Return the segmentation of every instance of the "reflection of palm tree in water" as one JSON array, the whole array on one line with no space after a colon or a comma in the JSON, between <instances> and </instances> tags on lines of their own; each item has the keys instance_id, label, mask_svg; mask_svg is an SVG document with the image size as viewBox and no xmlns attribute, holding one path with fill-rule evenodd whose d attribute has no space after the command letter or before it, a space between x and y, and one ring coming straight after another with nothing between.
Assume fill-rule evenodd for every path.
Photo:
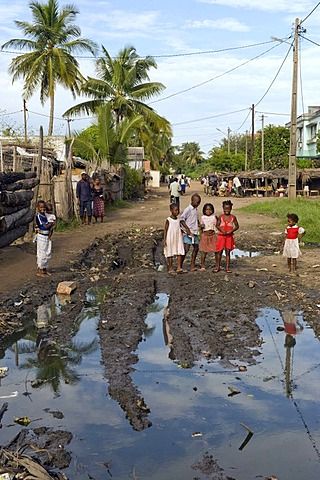
<instances>
[{"instance_id":1,"label":"reflection of palm tree in water","mask_svg":"<svg viewBox=\"0 0 320 480\"><path fill-rule=\"evenodd\" d=\"M40 386L49 383L54 393L59 393L61 381L67 384L75 384L80 378L74 367L81 364L83 356L94 352L98 347L98 341L96 338L88 342L82 342L73 340L66 345L62 345L50 339L49 332L43 328L32 328L27 335L24 342L18 342L15 347L16 355L23 354L36 354L36 356L27 358L20 368L25 369L36 369L35 385ZM36 325L43 327L47 326L51 317L50 311L47 306L47 309L40 308L37 312L37 320Z\"/></svg>"},{"instance_id":2,"label":"reflection of palm tree in water","mask_svg":"<svg viewBox=\"0 0 320 480\"><path fill-rule=\"evenodd\" d=\"M286 310L282 312L284 327L286 334L285 341L284 345L286 350L285 367L285 374L286 394L288 398L292 395L293 389L293 382L292 378L293 374L293 350L296 343L295 337L297 333L301 333L303 329L303 325L299 322L297 313L291 310Z\"/></svg>"}]
</instances>

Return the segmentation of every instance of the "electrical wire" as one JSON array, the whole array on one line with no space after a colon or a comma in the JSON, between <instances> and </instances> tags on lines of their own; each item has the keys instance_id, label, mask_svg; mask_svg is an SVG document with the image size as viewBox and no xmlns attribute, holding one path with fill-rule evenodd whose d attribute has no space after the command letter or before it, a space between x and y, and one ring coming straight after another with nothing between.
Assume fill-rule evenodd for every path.
<instances>
[{"instance_id":1,"label":"electrical wire","mask_svg":"<svg viewBox=\"0 0 320 480\"><path fill-rule=\"evenodd\" d=\"M309 13L300 23L301 26L303 22L304 23L315 11L320 5L320 2L318 2L315 6Z\"/></svg>"},{"instance_id":2,"label":"electrical wire","mask_svg":"<svg viewBox=\"0 0 320 480\"><path fill-rule=\"evenodd\" d=\"M237 129L234 130L238 132L239 131L240 131L247 121L251 113L251 108L249 108L249 110L246 116L245 117L245 118L241 124Z\"/></svg>"},{"instance_id":3,"label":"electrical wire","mask_svg":"<svg viewBox=\"0 0 320 480\"><path fill-rule=\"evenodd\" d=\"M173 54L164 54L152 55L153 58L172 58L201 55L218 53L237 50L255 47L268 44L273 43L278 40L270 40L268 41L260 42L251 44L241 45L243 46L228 47L220 49L212 50L206 50L194 52L189 52ZM106 57L102 55L97 57L92 56L88 56L74 55L74 58L81 59L93 59L91 60L102 59ZM16 51L4 50L0 50L0 53L8 54L13 55L18 55L22 52ZM138 59L142 59L146 58L146 56L137 56ZM118 56L113 56L112 59L118 59Z\"/></svg>"},{"instance_id":4,"label":"electrical wire","mask_svg":"<svg viewBox=\"0 0 320 480\"><path fill-rule=\"evenodd\" d=\"M282 62L270 84L265 92L259 100L255 103L255 107L259 105L263 100L269 92L275 82L281 71L286 61L293 46L293 44L294 40L293 40L289 47L289 48Z\"/></svg>"},{"instance_id":5,"label":"electrical wire","mask_svg":"<svg viewBox=\"0 0 320 480\"><path fill-rule=\"evenodd\" d=\"M7 116L17 114L23 112L23 110L18 110L18 111L6 113L0 113L1 118L3 116Z\"/></svg>"},{"instance_id":6,"label":"electrical wire","mask_svg":"<svg viewBox=\"0 0 320 480\"><path fill-rule=\"evenodd\" d=\"M171 98L188 92L195 89L212 82L217 79L229 74L240 68L257 59L265 55L283 43L280 42L270 48L259 54L226 71L221 74L217 75L197 84L164 97L153 101L148 103L151 104L158 103Z\"/></svg>"},{"instance_id":7,"label":"electrical wire","mask_svg":"<svg viewBox=\"0 0 320 480\"><path fill-rule=\"evenodd\" d=\"M311 39L304 36L300 34L299 35L300 37L306 40L315 45L320 47L320 44L312 40Z\"/></svg>"},{"instance_id":8,"label":"electrical wire","mask_svg":"<svg viewBox=\"0 0 320 480\"><path fill-rule=\"evenodd\" d=\"M266 114L267 115L284 116L290 116L290 113L286 113L270 112L260 111L256 110L256 113Z\"/></svg>"},{"instance_id":9,"label":"electrical wire","mask_svg":"<svg viewBox=\"0 0 320 480\"><path fill-rule=\"evenodd\" d=\"M196 119L184 121L183 122L173 123L170 125L175 126L183 125L187 124L194 123L215 118L231 115L237 113L242 112L247 110L247 108L244 108L242 109L229 112L212 115L213 116L201 117Z\"/></svg>"}]
</instances>

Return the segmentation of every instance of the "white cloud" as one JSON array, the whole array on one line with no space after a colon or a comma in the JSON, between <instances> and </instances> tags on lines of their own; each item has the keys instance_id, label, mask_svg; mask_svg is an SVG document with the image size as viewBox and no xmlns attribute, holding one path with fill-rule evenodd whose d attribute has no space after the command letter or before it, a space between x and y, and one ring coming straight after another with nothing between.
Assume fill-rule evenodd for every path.
<instances>
[{"instance_id":1,"label":"white cloud","mask_svg":"<svg viewBox=\"0 0 320 480\"><path fill-rule=\"evenodd\" d=\"M99 22L100 24L109 26L113 31L124 32L147 32L154 27L157 26L157 20L160 12L155 11L133 12L121 10L113 10L106 13L92 13L87 15L87 21L90 23L94 23Z\"/></svg>"},{"instance_id":2,"label":"white cloud","mask_svg":"<svg viewBox=\"0 0 320 480\"><path fill-rule=\"evenodd\" d=\"M198 2L203 3L228 7L235 8L246 8L252 10L258 10L274 12L279 12L279 11L296 13L299 12L306 13L313 7L313 3L308 0L295 1L289 0L266 0L262 1L258 0L198 0Z\"/></svg>"},{"instance_id":3,"label":"white cloud","mask_svg":"<svg viewBox=\"0 0 320 480\"><path fill-rule=\"evenodd\" d=\"M188 21L186 25L187 28L198 29L206 28L223 30L237 32L246 32L250 30L249 26L232 17L226 17L218 19L214 20L210 19Z\"/></svg>"}]
</instances>

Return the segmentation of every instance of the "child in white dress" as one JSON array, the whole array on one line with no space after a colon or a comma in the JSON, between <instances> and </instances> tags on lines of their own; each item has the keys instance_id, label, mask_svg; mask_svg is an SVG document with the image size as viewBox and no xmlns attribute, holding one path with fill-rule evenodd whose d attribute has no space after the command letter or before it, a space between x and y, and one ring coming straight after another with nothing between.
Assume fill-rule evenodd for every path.
<instances>
[{"instance_id":1,"label":"child in white dress","mask_svg":"<svg viewBox=\"0 0 320 480\"><path fill-rule=\"evenodd\" d=\"M181 230L181 224L183 225L189 235L191 233L185 222L181 221L179 217L179 206L176 204L171 204L170 209L171 215L166 220L164 231L164 254L167 260L167 266L169 275L170 274L174 273L173 265L173 261L174 257L177 257L177 273L182 273L182 259L185 254L183 239L183 234Z\"/></svg>"},{"instance_id":2,"label":"child in white dress","mask_svg":"<svg viewBox=\"0 0 320 480\"><path fill-rule=\"evenodd\" d=\"M288 223L285 232L286 237L283 252L283 256L287 258L289 272L295 272L297 267L297 259L301 254L299 246L299 241L305 233L305 229L298 226L299 219L297 215L293 213L287 215Z\"/></svg>"}]
</instances>

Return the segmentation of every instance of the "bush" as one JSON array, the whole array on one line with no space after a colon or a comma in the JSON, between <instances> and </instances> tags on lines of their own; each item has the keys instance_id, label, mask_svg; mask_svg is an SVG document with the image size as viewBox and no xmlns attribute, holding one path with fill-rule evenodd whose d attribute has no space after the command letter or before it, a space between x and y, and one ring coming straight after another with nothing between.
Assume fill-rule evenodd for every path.
<instances>
[{"instance_id":1,"label":"bush","mask_svg":"<svg viewBox=\"0 0 320 480\"><path fill-rule=\"evenodd\" d=\"M129 166L125 166L124 189L123 196L124 200L128 200L140 198L144 196L144 191L142 181L142 172L131 168Z\"/></svg>"}]
</instances>

